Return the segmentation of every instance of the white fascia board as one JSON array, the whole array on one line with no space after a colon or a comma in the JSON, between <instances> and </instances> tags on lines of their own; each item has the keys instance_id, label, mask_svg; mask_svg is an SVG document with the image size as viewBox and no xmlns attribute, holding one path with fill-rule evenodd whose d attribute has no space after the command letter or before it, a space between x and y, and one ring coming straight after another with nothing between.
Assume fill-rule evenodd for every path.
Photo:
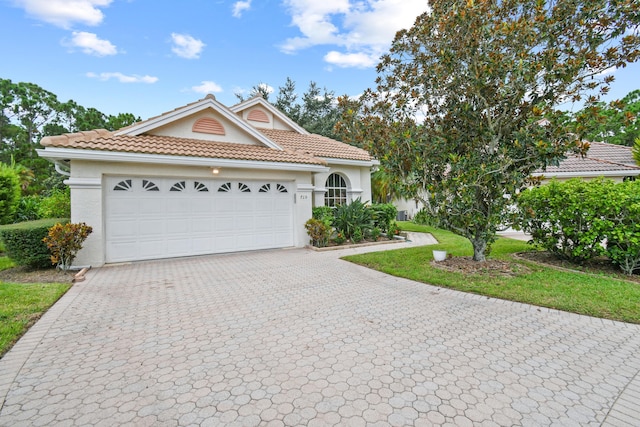
<instances>
[{"instance_id":1,"label":"white fascia board","mask_svg":"<svg viewBox=\"0 0 640 427\"><path fill-rule=\"evenodd\" d=\"M344 159L332 158L318 157L325 161L330 165L344 165L351 166L366 167L370 167L381 164L378 160L363 161L357 160Z\"/></svg>"},{"instance_id":2,"label":"white fascia board","mask_svg":"<svg viewBox=\"0 0 640 427\"><path fill-rule=\"evenodd\" d=\"M133 125L122 130L114 133L115 136L137 136L186 117L204 110L210 107L214 110L268 147L281 151L284 150L280 146L240 118L226 107L217 101L211 98L205 98L197 102L183 107L176 110L154 118L142 122L138 125Z\"/></svg>"},{"instance_id":3,"label":"white fascia board","mask_svg":"<svg viewBox=\"0 0 640 427\"><path fill-rule=\"evenodd\" d=\"M39 156L53 161L62 159L89 160L108 162L139 163L209 167L221 167L269 170L300 171L307 172L328 172L330 168L320 165L278 162L268 162L248 160L221 159L215 158L164 155L118 152L77 149L49 148L36 150Z\"/></svg>"},{"instance_id":4,"label":"white fascia board","mask_svg":"<svg viewBox=\"0 0 640 427\"><path fill-rule=\"evenodd\" d=\"M268 110L273 114L293 128L299 133L302 134L309 135L310 133L302 127L296 123L283 113L261 97L255 97L248 100L242 102L228 108L233 112L236 113L238 112L259 104L264 108Z\"/></svg>"},{"instance_id":5,"label":"white fascia board","mask_svg":"<svg viewBox=\"0 0 640 427\"><path fill-rule=\"evenodd\" d=\"M617 177L636 176L640 176L640 169L635 170L625 170L611 171L607 171L569 172L547 173L533 173L531 176L533 177L552 178L586 178L609 177Z\"/></svg>"}]
</instances>

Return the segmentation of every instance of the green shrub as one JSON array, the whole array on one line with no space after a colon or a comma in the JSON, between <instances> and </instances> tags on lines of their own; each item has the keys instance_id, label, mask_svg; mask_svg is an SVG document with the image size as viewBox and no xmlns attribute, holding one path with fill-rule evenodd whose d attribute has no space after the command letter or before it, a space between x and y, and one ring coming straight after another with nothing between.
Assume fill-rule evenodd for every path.
<instances>
[{"instance_id":1,"label":"green shrub","mask_svg":"<svg viewBox=\"0 0 640 427\"><path fill-rule=\"evenodd\" d=\"M319 219L311 218L305 224L306 230L312 241L312 245L318 247L325 247L329 240L332 231L330 226L325 222Z\"/></svg>"},{"instance_id":2,"label":"green shrub","mask_svg":"<svg viewBox=\"0 0 640 427\"><path fill-rule=\"evenodd\" d=\"M423 208L419 211L418 211L414 217L413 222L420 225L424 225L437 228L440 228L439 220L438 220L437 216L432 215L426 208Z\"/></svg>"},{"instance_id":3,"label":"green shrub","mask_svg":"<svg viewBox=\"0 0 640 427\"><path fill-rule=\"evenodd\" d=\"M390 239L388 240L392 240L394 237L395 236L400 234L401 230L397 223L395 221L391 223L387 236Z\"/></svg>"},{"instance_id":4,"label":"green shrub","mask_svg":"<svg viewBox=\"0 0 640 427\"><path fill-rule=\"evenodd\" d=\"M48 230L58 222L69 222L64 219L46 219L42 220L19 223L0 227L0 238L3 242L5 246L7 256L11 259L18 265L26 266L34 268L44 268L51 267L51 262L50 253L46 245L43 240L48 234Z\"/></svg>"},{"instance_id":5,"label":"green shrub","mask_svg":"<svg viewBox=\"0 0 640 427\"><path fill-rule=\"evenodd\" d=\"M376 227L375 227L371 230L370 235L370 236L373 241L377 241L380 238L381 232L380 228Z\"/></svg>"},{"instance_id":6,"label":"green shrub","mask_svg":"<svg viewBox=\"0 0 640 427\"><path fill-rule=\"evenodd\" d=\"M312 208L312 218L320 220L331 225L333 221L334 217L334 211L331 207L327 206L320 206Z\"/></svg>"},{"instance_id":7,"label":"green shrub","mask_svg":"<svg viewBox=\"0 0 640 427\"><path fill-rule=\"evenodd\" d=\"M594 257L605 253L604 243L608 224L605 215L607 201L614 190L615 185L612 180L599 179L588 181L573 179L565 182L552 181L548 184L525 191L518 196L518 226L527 233L531 234L533 242L560 257L576 263L581 263Z\"/></svg>"},{"instance_id":8,"label":"green shrub","mask_svg":"<svg viewBox=\"0 0 640 427\"><path fill-rule=\"evenodd\" d=\"M92 231L92 227L88 226L84 223L64 223L66 224L57 223L48 230L48 234L43 240L51 253L50 262L55 264L60 268L66 271L70 268L78 252L82 247L83 243Z\"/></svg>"},{"instance_id":9,"label":"green shrub","mask_svg":"<svg viewBox=\"0 0 640 427\"><path fill-rule=\"evenodd\" d=\"M342 232L337 232L335 238L333 239L334 241L337 245L341 245L346 242L346 238Z\"/></svg>"},{"instance_id":10,"label":"green shrub","mask_svg":"<svg viewBox=\"0 0 640 427\"><path fill-rule=\"evenodd\" d=\"M357 244L358 243L362 242L364 238L362 231L360 228L356 228L353 233L352 236L352 242Z\"/></svg>"},{"instance_id":11,"label":"green shrub","mask_svg":"<svg viewBox=\"0 0 640 427\"><path fill-rule=\"evenodd\" d=\"M0 224L7 224L13 222L14 217L21 193L19 176L13 168L0 163Z\"/></svg>"},{"instance_id":12,"label":"green shrub","mask_svg":"<svg viewBox=\"0 0 640 427\"><path fill-rule=\"evenodd\" d=\"M381 231L386 233L388 231L391 224L396 218L398 213L397 208L393 204L389 203L382 204L381 202L377 204L372 204L370 207L373 213L372 217L373 219L373 226L378 227Z\"/></svg>"},{"instance_id":13,"label":"green shrub","mask_svg":"<svg viewBox=\"0 0 640 427\"><path fill-rule=\"evenodd\" d=\"M333 224L337 232L341 232L347 239L351 239L356 229L360 229L360 233L367 234L373 227L372 210L370 209L358 198L349 204L341 205L335 208Z\"/></svg>"},{"instance_id":14,"label":"green shrub","mask_svg":"<svg viewBox=\"0 0 640 427\"><path fill-rule=\"evenodd\" d=\"M40 218L66 218L70 217L70 192L69 188L63 189L65 190L54 189L49 196L44 198L40 201L39 214Z\"/></svg>"},{"instance_id":15,"label":"green shrub","mask_svg":"<svg viewBox=\"0 0 640 427\"><path fill-rule=\"evenodd\" d=\"M30 195L21 197L17 206L15 217L16 222L33 221L41 218L40 215L40 205L41 197L37 195Z\"/></svg>"},{"instance_id":16,"label":"green shrub","mask_svg":"<svg viewBox=\"0 0 640 427\"><path fill-rule=\"evenodd\" d=\"M640 268L640 181L626 182L615 185L615 191L606 201L606 210L604 214L607 226L605 231L607 242L606 254L625 274L630 275Z\"/></svg>"}]
</instances>

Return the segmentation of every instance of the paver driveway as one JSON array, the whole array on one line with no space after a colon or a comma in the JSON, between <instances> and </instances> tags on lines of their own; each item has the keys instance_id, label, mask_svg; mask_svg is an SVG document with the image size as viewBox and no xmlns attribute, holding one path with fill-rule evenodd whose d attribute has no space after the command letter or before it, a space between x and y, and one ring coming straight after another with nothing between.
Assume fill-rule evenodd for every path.
<instances>
[{"instance_id":1,"label":"paver driveway","mask_svg":"<svg viewBox=\"0 0 640 427\"><path fill-rule=\"evenodd\" d=\"M633 325L605 321L450 291L385 275L337 259L344 251L318 253L307 250L280 250L139 263L102 268L89 272L87 281L75 285L0 362L0 397L6 397L0 413L0 425L265 425L497 425L600 425L605 419L613 425L638 424L636 401L640 388L632 382L640 367L640 327Z\"/></svg>"}]
</instances>

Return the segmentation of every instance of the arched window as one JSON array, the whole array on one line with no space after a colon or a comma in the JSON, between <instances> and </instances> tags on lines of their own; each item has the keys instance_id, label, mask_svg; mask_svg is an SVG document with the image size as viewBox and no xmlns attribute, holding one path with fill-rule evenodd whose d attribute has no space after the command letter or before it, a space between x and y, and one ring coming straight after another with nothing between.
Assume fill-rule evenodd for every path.
<instances>
[{"instance_id":1,"label":"arched window","mask_svg":"<svg viewBox=\"0 0 640 427\"><path fill-rule=\"evenodd\" d=\"M325 194L325 205L332 207L340 205L343 205L347 203L347 186L346 182L343 177L336 173L334 173L328 176L325 186L327 190Z\"/></svg>"}]
</instances>

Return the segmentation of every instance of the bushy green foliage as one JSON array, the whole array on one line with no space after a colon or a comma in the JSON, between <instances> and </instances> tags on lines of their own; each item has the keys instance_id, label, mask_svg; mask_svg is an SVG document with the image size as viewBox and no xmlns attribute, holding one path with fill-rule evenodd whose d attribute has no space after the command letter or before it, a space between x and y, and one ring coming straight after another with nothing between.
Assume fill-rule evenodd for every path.
<instances>
[{"instance_id":1,"label":"bushy green foliage","mask_svg":"<svg viewBox=\"0 0 640 427\"><path fill-rule=\"evenodd\" d=\"M324 221L316 218L310 218L305 224L306 230L312 241L312 245L318 247L325 247L329 241L330 236L332 231L331 226Z\"/></svg>"},{"instance_id":2,"label":"bushy green foliage","mask_svg":"<svg viewBox=\"0 0 640 427\"><path fill-rule=\"evenodd\" d=\"M420 225L425 225L433 227L439 227L439 222L437 216L432 215L427 209L423 208L417 212L413 219L413 222Z\"/></svg>"},{"instance_id":3,"label":"bushy green foliage","mask_svg":"<svg viewBox=\"0 0 640 427\"><path fill-rule=\"evenodd\" d=\"M384 233L388 232L389 228L391 224L396 218L398 213L397 209L393 204L389 203L377 203L371 205L370 208L373 213L373 221L374 227L378 227Z\"/></svg>"},{"instance_id":4,"label":"bushy green foliage","mask_svg":"<svg viewBox=\"0 0 640 427\"><path fill-rule=\"evenodd\" d=\"M357 199L348 204L338 206L335 210L333 224L337 232L341 232L347 239L351 239L354 235L355 231L359 229L361 234L367 234L373 227L373 214L372 210L368 208L366 204L362 202L360 198Z\"/></svg>"},{"instance_id":5,"label":"bushy green foliage","mask_svg":"<svg viewBox=\"0 0 640 427\"><path fill-rule=\"evenodd\" d=\"M5 246L7 255L10 258L18 265L26 266L34 268L46 268L51 266L50 252L43 240L48 234L48 230L57 223L62 222L67 223L66 219L48 219L19 223L0 227L0 238L3 242Z\"/></svg>"},{"instance_id":6,"label":"bushy green foliage","mask_svg":"<svg viewBox=\"0 0 640 427\"><path fill-rule=\"evenodd\" d=\"M17 174L13 169L3 164L0 164L0 224L12 223L21 193L19 176Z\"/></svg>"},{"instance_id":7,"label":"bushy green foliage","mask_svg":"<svg viewBox=\"0 0 640 427\"><path fill-rule=\"evenodd\" d=\"M331 225L333 221L334 217L334 213L333 209L329 206L318 206L312 208L312 218L320 220Z\"/></svg>"},{"instance_id":8,"label":"bushy green foliage","mask_svg":"<svg viewBox=\"0 0 640 427\"><path fill-rule=\"evenodd\" d=\"M615 186L616 191L606 201L605 207L607 250L608 257L626 274L631 275L635 271L640 269L640 181L620 183Z\"/></svg>"},{"instance_id":9,"label":"bushy green foliage","mask_svg":"<svg viewBox=\"0 0 640 427\"><path fill-rule=\"evenodd\" d=\"M39 206L39 214L40 218L63 218L70 217L70 190L67 188L63 190L54 189L49 196L42 199Z\"/></svg>"},{"instance_id":10,"label":"bushy green foliage","mask_svg":"<svg viewBox=\"0 0 640 427\"><path fill-rule=\"evenodd\" d=\"M580 263L599 255L606 255L627 274L631 274L640 268L640 182L626 182L617 184L610 180L600 179L592 181L584 181L575 179L563 183L554 181L546 185L522 193L518 198L519 225L526 232L532 235L533 242L565 259Z\"/></svg>"},{"instance_id":11,"label":"bushy green foliage","mask_svg":"<svg viewBox=\"0 0 640 427\"><path fill-rule=\"evenodd\" d=\"M364 238L362 230L360 228L356 228L353 233L352 235L352 239L353 243L357 243L355 244L362 242Z\"/></svg>"},{"instance_id":12,"label":"bushy green foliage","mask_svg":"<svg viewBox=\"0 0 640 427\"><path fill-rule=\"evenodd\" d=\"M370 236L373 241L377 241L380 237L381 233L381 231L379 227L375 227L371 230L370 235Z\"/></svg>"},{"instance_id":13,"label":"bushy green foliage","mask_svg":"<svg viewBox=\"0 0 640 427\"><path fill-rule=\"evenodd\" d=\"M40 215L40 207L41 197L37 195L28 195L20 198L16 211L15 216L16 222L33 221L41 218Z\"/></svg>"},{"instance_id":14,"label":"bushy green foliage","mask_svg":"<svg viewBox=\"0 0 640 427\"><path fill-rule=\"evenodd\" d=\"M71 266L78 252L82 247L83 243L92 231L92 227L82 223L68 223L64 224L58 223L48 230L48 234L43 240L47 247L51 253L50 259L52 264L56 264L59 269L68 270Z\"/></svg>"},{"instance_id":15,"label":"bushy green foliage","mask_svg":"<svg viewBox=\"0 0 640 427\"><path fill-rule=\"evenodd\" d=\"M521 193L518 198L520 221L520 227L532 236L534 242L560 257L574 262L581 263L605 252L603 244L605 237L605 229L603 222L605 195L614 185L612 181L601 179L590 181L574 179L564 182L552 181L548 184Z\"/></svg>"}]
</instances>

